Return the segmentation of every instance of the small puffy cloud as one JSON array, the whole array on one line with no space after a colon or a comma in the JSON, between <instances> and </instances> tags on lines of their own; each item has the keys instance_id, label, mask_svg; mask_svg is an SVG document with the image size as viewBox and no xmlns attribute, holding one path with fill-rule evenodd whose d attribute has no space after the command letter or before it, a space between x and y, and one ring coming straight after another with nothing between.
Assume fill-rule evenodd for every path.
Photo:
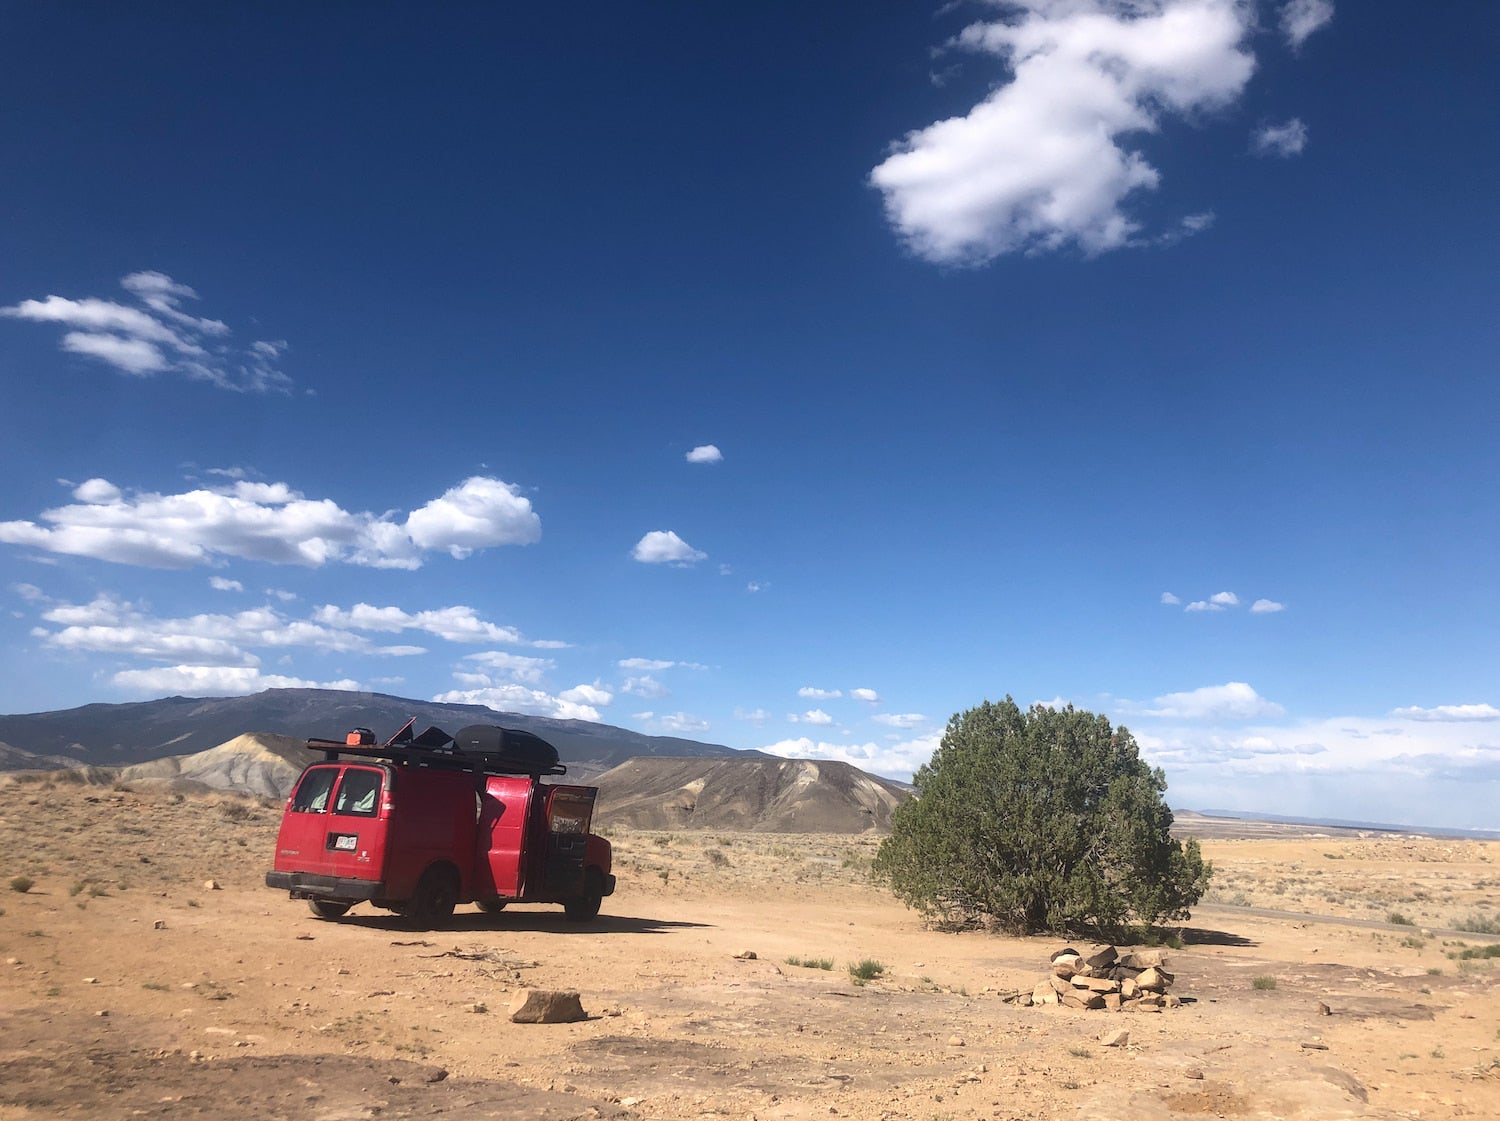
<instances>
[{"instance_id":1,"label":"small puffy cloud","mask_svg":"<svg viewBox=\"0 0 1500 1121\"><path fill-rule=\"evenodd\" d=\"M545 673L553 668L555 663L549 659L530 657L499 651L485 651L464 656L466 661L471 661L510 681L531 684L539 684Z\"/></svg>"},{"instance_id":2,"label":"small puffy cloud","mask_svg":"<svg viewBox=\"0 0 1500 1121\"><path fill-rule=\"evenodd\" d=\"M1285 610L1285 605L1279 602L1268 599L1262 598L1254 601L1250 608L1251 614L1262 614L1277 613Z\"/></svg>"},{"instance_id":3,"label":"small puffy cloud","mask_svg":"<svg viewBox=\"0 0 1500 1121\"><path fill-rule=\"evenodd\" d=\"M596 722L600 720L600 713L590 704L551 695L542 690L530 688L520 684L508 683L442 693L430 698L437 703L466 704L485 706L500 712L514 712L555 718Z\"/></svg>"},{"instance_id":4,"label":"small puffy cloud","mask_svg":"<svg viewBox=\"0 0 1500 1121\"><path fill-rule=\"evenodd\" d=\"M805 737L783 740L761 747L766 753L790 759L829 760L846 762L864 771L885 777L908 781L917 768L929 761L941 738L940 733L881 745L873 742L836 744Z\"/></svg>"},{"instance_id":5,"label":"small puffy cloud","mask_svg":"<svg viewBox=\"0 0 1500 1121\"><path fill-rule=\"evenodd\" d=\"M841 690L828 690L809 686L805 686L798 689L798 696L807 699L823 700L839 698L843 695Z\"/></svg>"},{"instance_id":6,"label":"small puffy cloud","mask_svg":"<svg viewBox=\"0 0 1500 1121\"><path fill-rule=\"evenodd\" d=\"M833 718L825 712L819 709L814 709L803 713L799 716L795 714L788 716L791 722L799 722L822 726L833 724Z\"/></svg>"},{"instance_id":7,"label":"small puffy cloud","mask_svg":"<svg viewBox=\"0 0 1500 1121\"><path fill-rule=\"evenodd\" d=\"M48 597L41 589L34 585L27 583L18 583L11 586L14 592L22 599L28 602L37 603L46 601Z\"/></svg>"},{"instance_id":8,"label":"small puffy cloud","mask_svg":"<svg viewBox=\"0 0 1500 1121\"><path fill-rule=\"evenodd\" d=\"M674 667L678 663L671 661L633 657L618 661L617 665L622 669L652 672L659 671Z\"/></svg>"},{"instance_id":9,"label":"small puffy cloud","mask_svg":"<svg viewBox=\"0 0 1500 1121\"><path fill-rule=\"evenodd\" d=\"M1299 48L1309 36L1329 23L1334 17L1334 5L1332 0L1287 0L1281 10L1280 25L1288 43L1294 48Z\"/></svg>"},{"instance_id":10,"label":"small puffy cloud","mask_svg":"<svg viewBox=\"0 0 1500 1121\"><path fill-rule=\"evenodd\" d=\"M346 679L322 682L273 674L265 674L255 667L179 665L152 669L119 671L111 679L114 685L123 689L150 695L215 696L238 696L256 693L273 688L310 688L359 691L363 688L359 682Z\"/></svg>"},{"instance_id":11,"label":"small puffy cloud","mask_svg":"<svg viewBox=\"0 0 1500 1121\"><path fill-rule=\"evenodd\" d=\"M751 581L746 584L745 591L752 594L760 592L764 590L770 586L768 582L755 581Z\"/></svg>"},{"instance_id":12,"label":"small puffy cloud","mask_svg":"<svg viewBox=\"0 0 1500 1121\"><path fill-rule=\"evenodd\" d=\"M457 559L467 558L477 549L506 545L535 543L541 536L540 520L518 488L498 479L475 476L410 514L405 523L406 534L419 549L444 549Z\"/></svg>"},{"instance_id":13,"label":"small puffy cloud","mask_svg":"<svg viewBox=\"0 0 1500 1121\"><path fill-rule=\"evenodd\" d=\"M1160 602L1164 605L1177 605L1181 603L1180 597L1170 592L1163 592L1160 597Z\"/></svg>"},{"instance_id":14,"label":"small puffy cloud","mask_svg":"<svg viewBox=\"0 0 1500 1121\"><path fill-rule=\"evenodd\" d=\"M1444 705L1427 708L1416 706L1398 708L1392 711L1392 716L1408 720L1428 722L1485 722L1500 720L1500 709L1486 703L1478 704Z\"/></svg>"},{"instance_id":15,"label":"small puffy cloud","mask_svg":"<svg viewBox=\"0 0 1500 1121\"><path fill-rule=\"evenodd\" d=\"M559 693L559 699L565 702L591 706L606 707L611 704L614 698L612 693L603 687L601 683L597 681L592 684L581 684Z\"/></svg>"},{"instance_id":16,"label":"small puffy cloud","mask_svg":"<svg viewBox=\"0 0 1500 1121\"><path fill-rule=\"evenodd\" d=\"M209 581L210 587L218 591L235 592L243 592L244 588L241 582L223 577L213 576Z\"/></svg>"},{"instance_id":17,"label":"small puffy cloud","mask_svg":"<svg viewBox=\"0 0 1500 1121\"><path fill-rule=\"evenodd\" d=\"M883 714L876 714L871 718L876 722L896 729L910 729L921 725L927 722L927 718L923 714L911 713L900 714L887 713Z\"/></svg>"},{"instance_id":18,"label":"small puffy cloud","mask_svg":"<svg viewBox=\"0 0 1500 1121\"><path fill-rule=\"evenodd\" d=\"M198 299L196 291L159 272L149 271L130 274L119 282L135 301L135 305L97 298L74 299L53 295L0 309L0 316L63 328L62 350L103 362L123 374L138 377L172 373L236 392L289 392L293 383L276 365L287 343L257 341L244 348L229 341L230 329L220 320L196 317L183 310L184 301Z\"/></svg>"},{"instance_id":19,"label":"small puffy cloud","mask_svg":"<svg viewBox=\"0 0 1500 1121\"><path fill-rule=\"evenodd\" d=\"M736 707L733 713L734 719L758 724L762 724L770 718L771 714L763 708L758 708L751 710L746 710L740 707Z\"/></svg>"},{"instance_id":20,"label":"small puffy cloud","mask_svg":"<svg viewBox=\"0 0 1500 1121\"><path fill-rule=\"evenodd\" d=\"M42 512L36 521L0 521L0 542L142 567L181 568L218 563L225 557L315 567L337 561L380 568L419 569L424 549L445 549L460 558L477 548L534 541L540 529L535 515L510 485L497 480L475 478L414 512L402 526L388 514L350 513L328 499L310 499L283 483L233 482L172 495L141 493L127 496L107 480L91 479L74 490L75 503Z\"/></svg>"},{"instance_id":21,"label":"small puffy cloud","mask_svg":"<svg viewBox=\"0 0 1500 1121\"><path fill-rule=\"evenodd\" d=\"M474 608L462 605L412 612L393 606L381 607L359 602L348 609L325 604L315 610L313 617L317 622L344 629L391 633L407 630L418 630L454 643L495 643L543 648L560 648L567 644L544 641L529 641L515 628L498 625L480 618Z\"/></svg>"},{"instance_id":22,"label":"small puffy cloud","mask_svg":"<svg viewBox=\"0 0 1500 1121\"><path fill-rule=\"evenodd\" d=\"M1244 45L1254 17L1254 6L1235 0L1021 0L998 5L1003 17L968 25L949 46L995 57L1010 75L967 113L909 132L869 177L883 196L887 218L913 253L938 264L978 265L1008 253L1053 251L1073 246L1091 255L1145 241L1127 205L1135 193L1156 189L1161 176L1129 138L1156 132L1167 117L1192 117L1237 101L1254 69L1254 58Z\"/></svg>"},{"instance_id":23,"label":"small puffy cloud","mask_svg":"<svg viewBox=\"0 0 1500 1121\"><path fill-rule=\"evenodd\" d=\"M685 455L686 461L690 463L717 463L722 461L723 457L720 449L710 444L695 447Z\"/></svg>"},{"instance_id":24,"label":"small puffy cloud","mask_svg":"<svg viewBox=\"0 0 1500 1121\"><path fill-rule=\"evenodd\" d=\"M621 687L621 692L631 695L646 698L655 698L669 696L672 691L648 674L627 679Z\"/></svg>"},{"instance_id":25,"label":"small puffy cloud","mask_svg":"<svg viewBox=\"0 0 1500 1121\"><path fill-rule=\"evenodd\" d=\"M848 695L853 699L872 704L879 703L880 698L876 690L865 688L850 689Z\"/></svg>"},{"instance_id":26,"label":"small puffy cloud","mask_svg":"<svg viewBox=\"0 0 1500 1121\"><path fill-rule=\"evenodd\" d=\"M1225 607L1237 606L1239 602L1238 597L1234 592L1226 592L1217 593L1210 598L1210 602L1216 606Z\"/></svg>"},{"instance_id":27,"label":"small puffy cloud","mask_svg":"<svg viewBox=\"0 0 1500 1121\"><path fill-rule=\"evenodd\" d=\"M1192 721L1231 720L1245 720L1283 715L1284 710L1281 706L1263 698L1247 683L1231 682L1223 685L1203 687L1192 691L1168 694L1154 698L1153 707L1138 709L1141 715L1164 719L1176 719Z\"/></svg>"},{"instance_id":28,"label":"small puffy cloud","mask_svg":"<svg viewBox=\"0 0 1500 1121\"><path fill-rule=\"evenodd\" d=\"M705 559L707 554L693 548L673 531L652 531L645 534L634 547L632 554L636 561L651 564L667 564L677 567L686 567Z\"/></svg>"},{"instance_id":29,"label":"small puffy cloud","mask_svg":"<svg viewBox=\"0 0 1500 1121\"><path fill-rule=\"evenodd\" d=\"M1256 155L1286 158L1299 154L1304 150L1308 137L1307 127L1299 118L1293 118L1284 123L1264 125L1252 134L1251 149Z\"/></svg>"}]
</instances>

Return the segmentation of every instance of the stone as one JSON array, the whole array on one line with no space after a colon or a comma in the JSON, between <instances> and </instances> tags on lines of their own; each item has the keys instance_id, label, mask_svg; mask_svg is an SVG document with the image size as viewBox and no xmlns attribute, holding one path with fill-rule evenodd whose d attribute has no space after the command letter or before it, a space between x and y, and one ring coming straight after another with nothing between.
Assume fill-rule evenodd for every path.
<instances>
[{"instance_id":1,"label":"stone","mask_svg":"<svg viewBox=\"0 0 1500 1121\"><path fill-rule=\"evenodd\" d=\"M1129 1040L1129 1031L1125 1029L1116 1029L1100 1036L1100 1043L1105 1047L1115 1048L1128 1046Z\"/></svg>"},{"instance_id":2,"label":"stone","mask_svg":"<svg viewBox=\"0 0 1500 1121\"><path fill-rule=\"evenodd\" d=\"M1054 976L1067 980L1076 975L1077 971L1077 964L1075 960L1070 958L1059 958L1052 963L1052 971Z\"/></svg>"},{"instance_id":3,"label":"stone","mask_svg":"<svg viewBox=\"0 0 1500 1121\"><path fill-rule=\"evenodd\" d=\"M1053 975L1047 982L1050 987L1057 995L1062 996L1068 995L1074 991L1073 987L1070 981Z\"/></svg>"},{"instance_id":4,"label":"stone","mask_svg":"<svg viewBox=\"0 0 1500 1121\"><path fill-rule=\"evenodd\" d=\"M1101 993L1114 993L1119 992L1121 987L1119 982L1106 978L1091 977L1083 980L1083 986L1094 992ZM1073 983L1077 985L1079 981L1075 978Z\"/></svg>"},{"instance_id":5,"label":"stone","mask_svg":"<svg viewBox=\"0 0 1500 1121\"><path fill-rule=\"evenodd\" d=\"M153 922L153 930L162 930L166 929L166 921L158 919Z\"/></svg>"},{"instance_id":6,"label":"stone","mask_svg":"<svg viewBox=\"0 0 1500 1121\"><path fill-rule=\"evenodd\" d=\"M1127 953L1119 959L1119 964L1125 967L1135 969L1143 969L1163 966L1166 958L1160 949L1138 949Z\"/></svg>"},{"instance_id":7,"label":"stone","mask_svg":"<svg viewBox=\"0 0 1500 1121\"><path fill-rule=\"evenodd\" d=\"M1163 999L1164 1007L1171 1009L1181 1008L1183 1001L1177 994L1166 994Z\"/></svg>"},{"instance_id":8,"label":"stone","mask_svg":"<svg viewBox=\"0 0 1500 1121\"><path fill-rule=\"evenodd\" d=\"M953 1035L948 1039L948 1046L953 1047L963 1047L966 1045L965 1041L961 1036Z\"/></svg>"},{"instance_id":9,"label":"stone","mask_svg":"<svg viewBox=\"0 0 1500 1121\"><path fill-rule=\"evenodd\" d=\"M1100 1009L1104 1007L1104 996L1100 994L1070 988L1069 992L1061 995L1062 1003L1087 1010Z\"/></svg>"},{"instance_id":10,"label":"stone","mask_svg":"<svg viewBox=\"0 0 1500 1121\"><path fill-rule=\"evenodd\" d=\"M1054 962L1063 957L1068 957L1079 958L1081 961L1081 956L1077 950L1071 947L1064 947L1050 954L1050 960Z\"/></svg>"},{"instance_id":11,"label":"stone","mask_svg":"<svg viewBox=\"0 0 1500 1121\"><path fill-rule=\"evenodd\" d=\"M758 960L757 952L751 950L744 950L734 956L735 960Z\"/></svg>"},{"instance_id":12,"label":"stone","mask_svg":"<svg viewBox=\"0 0 1500 1121\"><path fill-rule=\"evenodd\" d=\"M1049 983L1043 982L1034 989L1031 995L1031 1002L1035 1005L1055 1004L1058 998Z\"/></svg>"},{"instance_id":13,"label":"stone","mask_svg":"<svg viewBox=\"0 0 1500 1121\"><path fill-rule=\"evenodd\" d=\"M1105 1009L1108 1011L1117 1012L1121 1010L1123 1002L1120 994L1116 993L1104 993Z\"/></svg>"},{"instance_id":14,"label":"stone","mask_svg":"<svg viewBox=\"0 0 1500 1121\"><path fill-rule=\"evenodd\" d=\"M1166 989L1170 979L1155 967L1149 967L1136 977L1136 984L1140 989L1160 993Z\"/></svg>"},{"instance_id":15,"label":"stone","mask_svg":"<svg viewBox=\"0 0 1500 1121\"><path fill-rule=\"evenodd\" d=\"M513 1023L568 1023L586 1020L588 1016L581 1007L580 994L576 991L526 989L517 994L510 1007L509 1018Z\"/></svg>"},{"instance_id":16,"label":"stone","mask_svg":"<svg viewBox=\"0 0 1500 1121\"><path fill-rule=\"evenodd\" d=\"M1085 962L1091 969L1098 970L1111 968L1118 959L1118 952L1114 946L1106 946L1085 958Z\"/></svg>"},{"instance_id":17,"label":"stone","mask_svg":"<svg viewBox=\"0 0 1500 1121\"><path fill-rule=\"evenodd\" d=\"M204 889L210 891L217 891L221 890L220 884L215 879L207 879L203 885Z\"/></svg>"},{"instance_id":18,"label":"stone","mask_svg":"<svg viewBox=\"0 0 1500 1121\"><path fill-rule=\"evenodd\" d=\"M1121 996L1125 999L1133 999L1139 994L1139 987L1136 981L1132 978L1126 978L1120 981L1120 990Z\"/></svg>"}]
</instances>

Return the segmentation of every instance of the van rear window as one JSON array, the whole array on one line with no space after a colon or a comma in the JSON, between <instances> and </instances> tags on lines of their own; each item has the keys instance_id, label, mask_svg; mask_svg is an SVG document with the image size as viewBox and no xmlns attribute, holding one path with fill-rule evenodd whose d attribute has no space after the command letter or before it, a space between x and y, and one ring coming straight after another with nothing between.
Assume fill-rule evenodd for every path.
<instances>
[{"instance_id":1,"label":"van rear window","mask_svg":"<svg viewBox=\"0 0 1500 1121\"><path fill-rule=\"evenodd\" d=\"M322 767L307 771L298 786L292 802L292 811L299 812L322 813L326 808L330 792L338 771L336 767Z\"/></svg>"},{"instance_id":2,"label":"van rear window","mask_svg":"<svg viewBox=\"0 0 1500 1121\"><path fill-rule=\"evenodd\" d=\"M375 816L378 807L382 778L380 771L351 769L346 771L340 784L335 802L334 812L338 814L365 816Z\"/></svg>"}]
</instances>

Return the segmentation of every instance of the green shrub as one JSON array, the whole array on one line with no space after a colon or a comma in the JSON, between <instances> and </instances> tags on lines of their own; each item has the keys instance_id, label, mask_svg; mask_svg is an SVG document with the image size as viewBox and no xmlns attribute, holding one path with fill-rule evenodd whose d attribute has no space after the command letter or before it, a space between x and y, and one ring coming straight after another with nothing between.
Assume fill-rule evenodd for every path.
<instances>
[{"instance_id":1,"label":"green shrub","mask_svg":"<svg viewBox=\"0 0 1500 1121\"><path fill-rule=\"evenodd\" d=\"M1186 916L1206 891L1212 871L1192 839L1181 843L1169 836L1173 818L1161 795L1167 786L1162 772L1145 764L1129 731L1087 711L1036 706L1023 713L1010 697L954 715L934 756L913 776L918 795L895 811L892 833L880 845L872 870L900 899L932 921L950 925L972 925L987 920L1015 933L1090 927L1109 933Z\"/></svg>"},{"instance_id":2,"label":"green shrub","mask_svg":"<svg viewBox=\"0 0 1500 1121\"><path fill-rule=\"evenodd\" d=\"M1277 979L1273 976L1259 976L1253 979L1252 984L1253 988L1258 991L1269 991L1277 989Z\"/></svg>"},{"instance_id":3,"label":"green shrub","mask_svg":"<svg viewBox=\"0 0 1500 1121\"><path fill-rule=\"evenodd\" d=\"M831 970L833 966L833 958L802 958L795 956L791 956L786 959L786 963L792 966L823 970Z\"/></svg>"},{"instance_id":4,"label":"green shrub","mask_svg":"<svg viewBox=\"0 0 1500 1121\"><path fill-rule=\"evenodd\" d=\"M35 882L31 877L24 875L13 876L9 881L9 886L12 891L19 893L27 893L34 886Z\"/></svg>"},{"instance_id":5,"label":"green shrub","mask_svg":"<svg viewBox=\"0 0 1500 1121\"><path fill-rule=\"evenodd\" d=\"M1500 935L1500 921L1480 914L1475 913L1455 923L1455 928L1462 931L1495 935Z\"/></svg>"},{"instance_id":6,"label":"green shrub","mask_svg":"<svg viewBox=\"0 0 1500 1121\"><path fill-rule=\"evenodd\" d=\"M866 958L857 963L849 963L848 970L851 977L860 982L866 982L882 975L886 970L884 964L874 959Z\"/></svg>"},{"instance_id":7,"label":"green shrub","mask_svg":"<svg viewBox=\"0 0 1500 1121\"><path fill-rule=\"evenodd\" d=\"M1386 921L1391 924L1411 926L1415 925L1413 920L1398 911L1392 911L1388 913Z\"/></svg>"}]
</instances>

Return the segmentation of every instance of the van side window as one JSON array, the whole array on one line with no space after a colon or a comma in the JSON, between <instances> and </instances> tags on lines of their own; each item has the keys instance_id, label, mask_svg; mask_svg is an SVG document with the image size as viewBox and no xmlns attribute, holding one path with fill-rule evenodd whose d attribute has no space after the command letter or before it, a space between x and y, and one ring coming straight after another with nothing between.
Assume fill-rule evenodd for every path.
<instances>
[{"instance_id":1,"label":"van side window","mask_svg":"<svg viewBox=\"0 0 1500 1121\"><path fill-rule=\"evenodd\" d=\"M325 810L334 779L338 773L335 767L325 767L311 770L305 774L296 791L292 804L292 811L297 812L321 813Z\"/></svg>"},{"instance_id":2,"label":"van side window","mask_svg":"<svg viewBox=\"0 0 1500 1121\"><path fill-rule=\"evenodd\" d=\"M381 785L381 776L378 771L350 769L344 775L339 787L334 809L337 814L372 816L376 815Z\"/></svg>"}]
</instances>

